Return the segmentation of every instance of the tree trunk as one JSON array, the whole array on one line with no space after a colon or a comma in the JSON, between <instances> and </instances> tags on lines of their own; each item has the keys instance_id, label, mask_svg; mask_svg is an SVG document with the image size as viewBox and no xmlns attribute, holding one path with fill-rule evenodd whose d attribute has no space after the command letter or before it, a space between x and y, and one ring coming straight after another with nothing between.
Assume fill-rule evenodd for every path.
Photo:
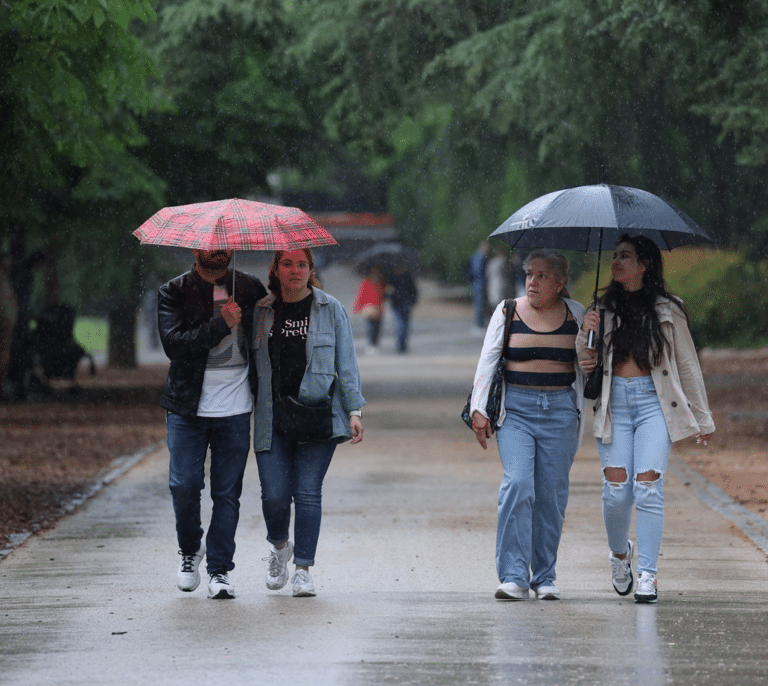
<instances>
[{"instance_id":1,"label":"tree trunk","mask_svg":"<svg viewBox=\"0 0 768 686\"><path fill-rule=\"evenodd\" d=\"M122 305L111 308L108 314L109 331L108 340L108 366L118 368L133 368L137 366L136 343L136 305Z\"/></svg>"}]
</instances>

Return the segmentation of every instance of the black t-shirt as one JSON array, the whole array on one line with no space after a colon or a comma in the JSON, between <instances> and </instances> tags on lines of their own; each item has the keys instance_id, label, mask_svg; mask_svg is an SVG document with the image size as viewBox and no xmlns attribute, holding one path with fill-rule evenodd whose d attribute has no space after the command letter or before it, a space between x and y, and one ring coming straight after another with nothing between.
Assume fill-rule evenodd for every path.
<instances>
[{"instance_id":1,"label":"black t-shirt","mask_svg":"<svg viewBox=\"0 0 768 686\"><path fill-rule=\"evenodd\" d=\"M309 294L305 299L294 303L283 303L276 309L273 327L270 333L269 349L273 370L276 366L276 335L280 338L279 344L280 356L279 362L280 374L280 381L279 396L290 395L297 396L305 372L307 360L306 355L306 342L313 294ZM273 384L278 381L274 378Z\"/></svg>"}]
</instances>

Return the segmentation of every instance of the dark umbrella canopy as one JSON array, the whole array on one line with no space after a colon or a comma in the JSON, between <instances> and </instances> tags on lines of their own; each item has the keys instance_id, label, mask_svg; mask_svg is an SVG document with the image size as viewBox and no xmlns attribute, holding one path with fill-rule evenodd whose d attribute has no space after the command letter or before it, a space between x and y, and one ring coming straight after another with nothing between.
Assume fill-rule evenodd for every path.
<instances>
[{"instance_id":1,"label":"dark umbrella canopy","mask_svg":"<svg viewBox=\"0 0 768 686\"><path fill-rule=\"evenodd\" d=\"M643 235L654 241L660 249L668 250L685 245L714 242L689 216L670 203L647 191L630 187L599 184L560 190L546 194L530 202L515 212L488 237L498 238L517 249L546 248L587 252L598 251L598 259L594 297L596 301L599 280L600 257L603 249L613 249L622 234Z\"/></svg>"},{"instance_id":2,"label":"dark umbrella canopy","mask_svg":"<svg viewBox=\"0 0 768 686\"><path fill-rule=\"evenodd\" d=\"M629 187L600 184L565 189L549 193L530 202L514 213L491 234L491 238L499 238L514 248L540 248L545 247L586 252L613 248L622 233L640 234L652 239L661 249L670 250L676 247L698 243L713 243L712 239L685 213L661 198L644 190Z\"/></svg>"},{"instance_id":3,"label":"dark umbrella canopy","mask_svg":"<svg viewBox=\"0 0 768 686\"><path fill-rule=\"evenodd\" d=\"M400 265L409 271L417 271L419 267L418 256L415 251L396 242L389 242L377 244L361 252L355 259L355 269L359 274L364 275L368 273L372 267L377 267L387 273Z\"/></svg>"}]
</instances>

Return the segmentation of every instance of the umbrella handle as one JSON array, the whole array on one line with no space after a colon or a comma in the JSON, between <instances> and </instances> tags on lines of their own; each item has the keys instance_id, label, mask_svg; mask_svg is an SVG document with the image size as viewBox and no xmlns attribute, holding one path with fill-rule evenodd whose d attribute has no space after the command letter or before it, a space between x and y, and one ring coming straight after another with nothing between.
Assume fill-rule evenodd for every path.
<instances>
[{"instance_id":1,"label":"umbrella handle","mask_svg":"<svg viewBox=\"0 0 768 686\"><path fill-rule=\"evenodd\" d=\"M236 250L233 250L232 255L232 268L233 272L232 281L232 294L233 302L235 302L235 277L236 255Z\"/></svg>"}]
</instances>

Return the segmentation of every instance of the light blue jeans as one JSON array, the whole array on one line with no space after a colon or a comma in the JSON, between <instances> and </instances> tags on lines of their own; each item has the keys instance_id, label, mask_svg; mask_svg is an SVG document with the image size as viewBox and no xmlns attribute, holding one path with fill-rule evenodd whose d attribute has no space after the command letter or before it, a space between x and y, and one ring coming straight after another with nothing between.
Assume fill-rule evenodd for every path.
<instances>
[{"instance_id":1,"label":"light blue jeans","mask_svg":"<svg viewBox=\"0 0 768 686\"><path fill-rule=\"evenodd\" d=\"M613 377L609 404L613 421L612 442L607 444L597 440L603 473L603 513L609 547L615 553L626 552L634 503L636 511L636 530L638 557L637 571L657 574L657 560L661 545L664 520L664 479L672 443L652 379L648 376L629 378ZM624 468L628 478L620 483L610 483L605 477L605 468ZM637 475L650 471L658 472L658 480L637 482Z\"/></svg>"},{"instance_id":2,"label":"light blue jeans","mask_svg":"<svg viewBox=\"0 0 768 686\"><path fill-rule=\"evenodd\" d=\"M569 472L577 449L579 420L575 392L572 388L550 391L523 388L507 384L505 390L506 419L496 435L504 474L499 493L496 558L499 580L503 583L513 582L525 588L555 583L555 566L569 492Z\"/></svg>"}]
</instances>

